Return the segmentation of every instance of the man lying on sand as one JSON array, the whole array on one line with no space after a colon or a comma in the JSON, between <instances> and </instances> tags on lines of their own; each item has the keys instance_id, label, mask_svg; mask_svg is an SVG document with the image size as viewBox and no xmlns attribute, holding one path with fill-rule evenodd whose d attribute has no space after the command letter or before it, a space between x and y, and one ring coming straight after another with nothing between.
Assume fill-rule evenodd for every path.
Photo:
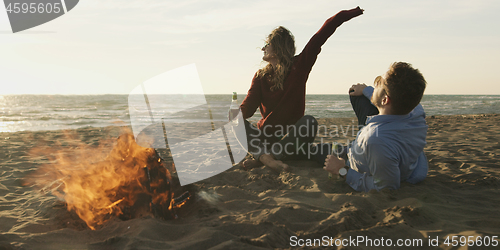
<instances>
[{"instance_id":1,"label":"man lying on sand","mask_svg":"<svg viewBox=\"0 0 500 250\"><path fill-rule=\"evenodd\" d=\"M392 64L384 77L379 76L375 79L374 87L369 87L364 84L353 85L349 90L351 103L358 119L358 124L364 127L358 132L357 137L352 143L347 150L346 160L331 154L326 158L324 169L333 174L342 176L351 187L358 191L380 190L386 188L398 189L402 180L415 184L425 179L428 168L427 160L423 151L426 141L427 127L423 107L419 104L423 95L426 86L426 82L422 74L408 63L397 62Z\"/></svg>"}]
</instances>

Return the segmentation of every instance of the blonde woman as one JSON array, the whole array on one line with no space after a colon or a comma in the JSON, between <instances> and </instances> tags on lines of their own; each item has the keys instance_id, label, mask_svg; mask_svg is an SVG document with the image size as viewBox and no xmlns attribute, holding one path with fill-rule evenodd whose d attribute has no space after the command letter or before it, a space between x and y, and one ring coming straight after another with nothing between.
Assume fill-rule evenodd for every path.
<instances>
[{"instance_id":1,"label":"blonde woman","mask_svg":"<svg viewBox=\"0 0 500 250\"><path fill-rule=\"evenodd\" d=\"M301 53L295 56L295 46L294 37L289 30L281 26L272 31L267 38L266 45L261 49L264 53L262 60L268 63L255 74L246 97L240 106L244 119L251 117L259 107L262 117L257 124L257 128L246 121L247 137L249 152L254 158L243 163L244 168L249 169L263 164L279 171L288 169L287 165L280 161L284 159L303 158L305 150L309 150L308 145L313 142L316 134L317 122L312 116L304 116L305 104L306 82L322 46L341 24L363 13L363 10L358 7L350 10L344 10L329 18L319 30L309 41Z\"/></svg>"}]
</instances>

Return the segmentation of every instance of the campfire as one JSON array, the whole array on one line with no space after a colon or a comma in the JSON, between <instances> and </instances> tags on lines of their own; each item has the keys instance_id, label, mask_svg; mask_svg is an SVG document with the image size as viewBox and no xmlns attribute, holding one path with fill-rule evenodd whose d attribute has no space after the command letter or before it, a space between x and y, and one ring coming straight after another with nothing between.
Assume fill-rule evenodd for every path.
<instances>
[{"instance_id":1,"label":"campfire","mask_svg":"<svg viewBox=\"0 0 500 250\"><path fill-rule=\"evenodd\" d=\"M142 147L137 145L131 133L123 133L113 144L111 151L105 146L91 147L87 145L79 145L75 152L70 153L56 153L52 163L41 167L38 173L29 178L39 187L49 190L57 197L65 202L68 211L76 213L87 225L90 229L95 230L116 216L124 220L141 216L148 213L163 219L177 219L177 210L189 200L191 195L188 191L182 192L177 179L172 177L175 173L174 163L168 163L160 157L155 149Z\"/></svg>"}]
</instances>

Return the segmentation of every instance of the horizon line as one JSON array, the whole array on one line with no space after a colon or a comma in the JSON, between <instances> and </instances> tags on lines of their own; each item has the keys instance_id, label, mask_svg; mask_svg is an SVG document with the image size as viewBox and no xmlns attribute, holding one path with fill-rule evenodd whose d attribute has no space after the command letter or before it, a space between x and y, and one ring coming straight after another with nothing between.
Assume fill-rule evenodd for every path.
<instances>
[{"instance_id":1,"label":"horizon line","mask_svg":"<svg viewBox=\"0 0 500 250\"><path fill-rule=\"evenodd\" d=\"M74 93L66 94L62 94L58 93L54 94L48 94L44 93L36 94L31 93L15 94L10 93L8 94L0 94L0 97L7 96L14 96L31 95L35 96L36 95L41 96L46 95L50 95L55 96L53 95L62 96L98 96L103 95L101 96L108 95L129 95L131 94L115 93L106 93L84 94L72 94ZM446 96L500 96L500 94L425 94L422 96L433 96L437 95ZM203 94L206 95L227 95L229 96L233 94L231 93L210 93L208 94ZM197 94L183 94L178 93L174 94L150 94L153 95L199 95ZM348 96L348 94L318 94L315 93L311 94L306 94L306 96L311 95L344 95ZM246 94L239 94L237 95L242 95L246 96Z\"/></svg>"}]
</instances>

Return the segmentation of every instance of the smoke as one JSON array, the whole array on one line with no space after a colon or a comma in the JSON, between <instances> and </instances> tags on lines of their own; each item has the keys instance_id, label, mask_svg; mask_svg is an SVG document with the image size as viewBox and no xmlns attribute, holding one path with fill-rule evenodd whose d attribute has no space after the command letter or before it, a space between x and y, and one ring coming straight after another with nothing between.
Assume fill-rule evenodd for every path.
<instances>
[{"instance_id":1,"label":"smoke","mask_svg":"<svg viewBox=\"0 0 500 250\"><path fill-rule=\"evenodd\" d=\"M207 202L212 205L216 205L220 197L215 191L205 192L207 191L202 191L198 193L198 195L199 197Z\"/></svg>"}]
</instances>

